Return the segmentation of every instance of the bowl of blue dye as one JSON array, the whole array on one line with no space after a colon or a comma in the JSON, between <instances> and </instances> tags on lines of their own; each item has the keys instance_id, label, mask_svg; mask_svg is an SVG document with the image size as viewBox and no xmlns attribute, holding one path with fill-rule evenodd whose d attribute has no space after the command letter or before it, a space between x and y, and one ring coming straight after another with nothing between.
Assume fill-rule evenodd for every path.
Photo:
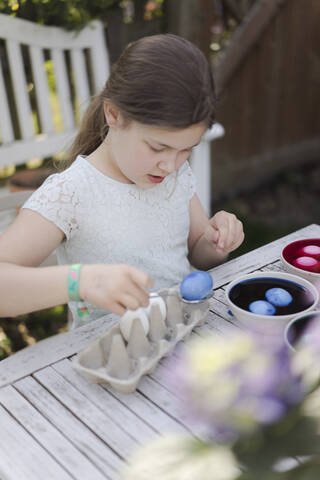
<instances>
[{"instance_id":1,"label":"bowl of blue dye","mask_svg":"<svg viewBox=\"0 0 320 480\"><path fill-rule=\"evenodd\" d=\"M313 339L311 338L312 332L312 328L315 328L315 323L320 324L320 310L316 310L298 316L292 319L287 325L285 329L284 336L285 341L289 348L295 351L298 345L302 347L308 345Z\"/></svg>"},{"instance_id":2,"label":"bowl of blue dye","mask_svg":"<svg viewBox=\"0 0 320 480\"><path fill-rule=\"evenodd\" d=\"M291 274L283 272L255 272L257 273L248 274L237 278L229 284L226 290L226 295L231 315L235 317L240 323L253 330L263 333L277 334L283 332L287 324L296 316L314 310L319 300L319 294L314 285L304 278Z\"/></svg>"}]
</instances>

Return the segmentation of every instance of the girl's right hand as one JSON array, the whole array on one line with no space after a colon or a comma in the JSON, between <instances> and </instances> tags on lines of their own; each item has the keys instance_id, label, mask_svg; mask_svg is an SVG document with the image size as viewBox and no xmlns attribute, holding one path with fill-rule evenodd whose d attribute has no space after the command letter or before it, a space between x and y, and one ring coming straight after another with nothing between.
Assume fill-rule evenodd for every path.
<instances>
[{"instance_id":1,"label":"girl's right hand","mask_svg":"<svg viewBox=\"0 0 320 480\"><path fill-rule=\"evenodd\" d=\"M118 315L123 315L127 309L134 310L140 307L147 307L149 302L149 294L147 290L151 288L153 284L151 277L146 273L132 266L124 264L113 265L107 264L94 264L92 265L84 265L81 270L79 285L79 294L82 299L99 307L110 311Z\"/></svg>"}]
</instances>

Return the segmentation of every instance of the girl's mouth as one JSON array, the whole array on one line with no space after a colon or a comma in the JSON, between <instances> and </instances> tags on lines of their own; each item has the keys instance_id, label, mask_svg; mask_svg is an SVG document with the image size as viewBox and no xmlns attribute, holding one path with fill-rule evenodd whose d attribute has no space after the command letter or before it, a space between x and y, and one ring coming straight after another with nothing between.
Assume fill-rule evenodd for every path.
<instances>
[{"instance_id":1,"label":"girl's mouth","mask_svg":"<svg viewBox=\"0 0 320 480\"><path fill-rule=\"evenodd\" d=\"M149 180L153 183L161 183L164 179L166 177L152 175L148 174L147 176Z\"/></svg>"}]
</instances>

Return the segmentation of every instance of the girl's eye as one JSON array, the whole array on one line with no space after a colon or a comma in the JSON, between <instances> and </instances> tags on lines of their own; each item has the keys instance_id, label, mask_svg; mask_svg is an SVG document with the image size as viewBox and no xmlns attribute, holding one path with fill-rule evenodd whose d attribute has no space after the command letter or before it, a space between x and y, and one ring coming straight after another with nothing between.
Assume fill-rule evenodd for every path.
<instances>
[{"instance_id":1,"label":"girl's eye","mask_svg":"<svg viewBox=\"0 0 320 480\"><path fill-rule=\"evenodd\" d=\"M157 152L161 152L165 149L157 149L153 147L150 145L149 146L149 147L152 151Z\"/></svg>"}]
</instances>

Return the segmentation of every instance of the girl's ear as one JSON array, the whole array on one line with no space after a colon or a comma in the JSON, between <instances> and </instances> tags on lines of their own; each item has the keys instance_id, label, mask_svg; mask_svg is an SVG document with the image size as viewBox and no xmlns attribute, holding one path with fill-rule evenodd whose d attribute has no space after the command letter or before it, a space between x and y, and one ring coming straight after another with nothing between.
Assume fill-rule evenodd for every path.
<instances>
[{"instance_id":1,"label":"girl's ear","mask_svg":"<svg viewBox=\"0 0 320 480\"><path fill-rule=\"evenodd\" d=\"M106 121L109 127L114 127L123 125L122 124L122 117L120 111L115 105L110 102L105 101L104 104L104 112Z\"/></svg>"}]
</instances>

